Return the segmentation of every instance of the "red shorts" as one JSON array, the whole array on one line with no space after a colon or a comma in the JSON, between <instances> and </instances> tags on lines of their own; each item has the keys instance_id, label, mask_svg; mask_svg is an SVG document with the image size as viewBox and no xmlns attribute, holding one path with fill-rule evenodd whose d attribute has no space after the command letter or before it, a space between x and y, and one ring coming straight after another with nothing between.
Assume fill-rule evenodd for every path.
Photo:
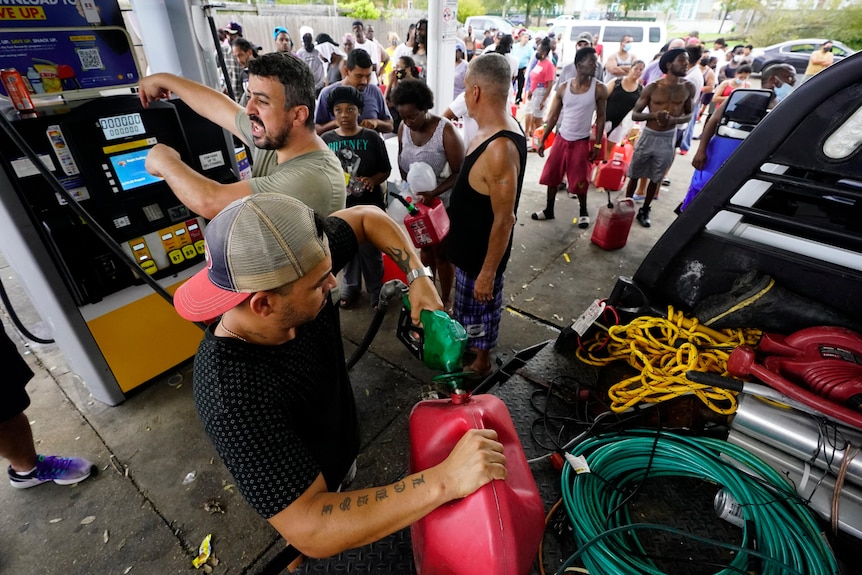
<instances>
[{"instance_id":1,"label":"red shorts","mask_svg":"<svg viewBox=\"0 0 862 575\"><path fill-rule=\"evenodd\" d=\"M548 186L560 186L564 175L567 177L568 189L574 192L580 189L585 193L589 185L589 179L592 166L590 160L590 142L589 138L571 142L564 139L557 133L545 163L539 183ZM577 184L583 184L580 188Z\"/></svg>"}]
</instances>

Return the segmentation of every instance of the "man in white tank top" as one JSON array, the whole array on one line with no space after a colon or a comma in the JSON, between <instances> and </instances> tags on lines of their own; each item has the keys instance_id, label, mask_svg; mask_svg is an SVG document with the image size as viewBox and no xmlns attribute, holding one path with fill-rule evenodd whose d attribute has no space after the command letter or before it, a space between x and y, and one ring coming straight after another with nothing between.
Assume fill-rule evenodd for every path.
<instances>
[{"instance_id":1,"label":"man in white tank top","mask_svg":"<svg viewBox=\"0 0 862 575\"><path fill-rule=\"evenodd\" d=\"M540 179L540 184L547 186L547 201L545 209L532 214L533 221L555 219L554 208L556 196L564 175L568 178L569 192L577 196L580 205L579 216L575 219L579 227L588 228L590 223L587 205L587 194L591 164L600 154L608 95L606 86L595 78L597 58L595 49L586 47L578 50L575 57L576 77L560 85L554 94L542 139L537 150L539 156L544 158L544 150L549 136L557 125L563 111L558 131ZM595 145L590 144L594 113L596 118L595 127Z\"/></svg>"}]
</instances>

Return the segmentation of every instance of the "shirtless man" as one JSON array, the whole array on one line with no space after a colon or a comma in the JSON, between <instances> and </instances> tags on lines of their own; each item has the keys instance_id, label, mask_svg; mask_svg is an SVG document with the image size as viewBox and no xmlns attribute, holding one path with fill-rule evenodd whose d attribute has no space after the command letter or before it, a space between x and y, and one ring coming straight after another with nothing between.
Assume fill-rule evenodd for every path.
<instances>
[{"instance_id":1,"label":"shirtless man","mask_svg":"<svg viewBox=\"0 0 862 575\"><path fill-rule=\"evenodd\" d=\"M637 121L646 121L646 126L637 144L628 173L629 180L626 192L626 197L632 197L637 187L637 179L644 177L649 179L645 200L637 215L638 222L645 227L650 227L650 205L667 170L673 162L676 131L676 125L690 122L692 111L692 104L695 94L695 86L684 79L688 71L689 58L685 49L669 49L661 58L659 64L660 69L666 76L646 86L632 112L632 120ZM643 112L648 106L649 112Z\"/></svg>"}]
</instances>

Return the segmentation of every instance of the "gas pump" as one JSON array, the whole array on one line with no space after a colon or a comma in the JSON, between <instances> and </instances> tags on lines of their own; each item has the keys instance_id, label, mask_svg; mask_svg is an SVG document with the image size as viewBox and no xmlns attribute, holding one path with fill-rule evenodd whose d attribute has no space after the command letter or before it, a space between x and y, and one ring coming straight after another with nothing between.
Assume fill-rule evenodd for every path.
<instances>
[{"instance_id":1,"label":"gas pump","mask_svg":"<svg viewBox=\"0 0 862 575\"><path fill-rule=\"evenodd\" d=\"M38 29L12 20L0 22L0 68L15 68L26 75L32 61L63 62L42 74L42 92L35 92L39 82L29 81L34 109L18 112L0 98L0 112L20 139L0 137L0 236L3 252L45 320L52 326L57 344L94 397L112 406L123 401L130 391L192 357L202 336L200 328L180 318L169 303L147 283L153 280L170 294L204 265L203 229L206 221L183 206L164 181L145 170L146 153L159 142L178 150L183 160L204 175L223 183L236 180L234 153L223 131L212 125L205 126L184 104L159 102L144 109L128 88L125 95L103 96L99 90L137 83L139 75L127 33L116 25L122 20L115 0L84 3L95 10L76 14L74 6L39 6ZM76 78L76 83L50 83L52 72L59 67ZM28 147L56 180L49 179L25 151ZM190 149L185 127L195 131L196 141ZM30 44L25 52L8 47L23 43ZM68 204L72 198L88 217ZM108 232L104 238L94 227ZM102 69L91 73L98 62Z\"/></svg>"}]
</instances>

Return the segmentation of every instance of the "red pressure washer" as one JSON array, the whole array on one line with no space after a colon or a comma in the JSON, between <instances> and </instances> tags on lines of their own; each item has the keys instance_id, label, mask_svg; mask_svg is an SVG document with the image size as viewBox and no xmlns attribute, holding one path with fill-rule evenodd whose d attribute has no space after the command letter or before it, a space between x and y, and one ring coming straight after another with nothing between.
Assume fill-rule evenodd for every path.
<instances>
[{"instance_id":1,"label":"red pressure washer","mask_svg":"<svg viewBox=\"0 0 862 575\"><path fill-rule=\"evenodd\" d=\"M755 350L747 346L740 346L731 353L727 365L728 372L735 377L754 376L786 395L846 424L862 430L862 336L848 329L835 327L813 327L804 329L786 337L778 334L764 334L758 347L758 351L769 354L761 364L757 363Z\"/></svg>"}]
</instances>

